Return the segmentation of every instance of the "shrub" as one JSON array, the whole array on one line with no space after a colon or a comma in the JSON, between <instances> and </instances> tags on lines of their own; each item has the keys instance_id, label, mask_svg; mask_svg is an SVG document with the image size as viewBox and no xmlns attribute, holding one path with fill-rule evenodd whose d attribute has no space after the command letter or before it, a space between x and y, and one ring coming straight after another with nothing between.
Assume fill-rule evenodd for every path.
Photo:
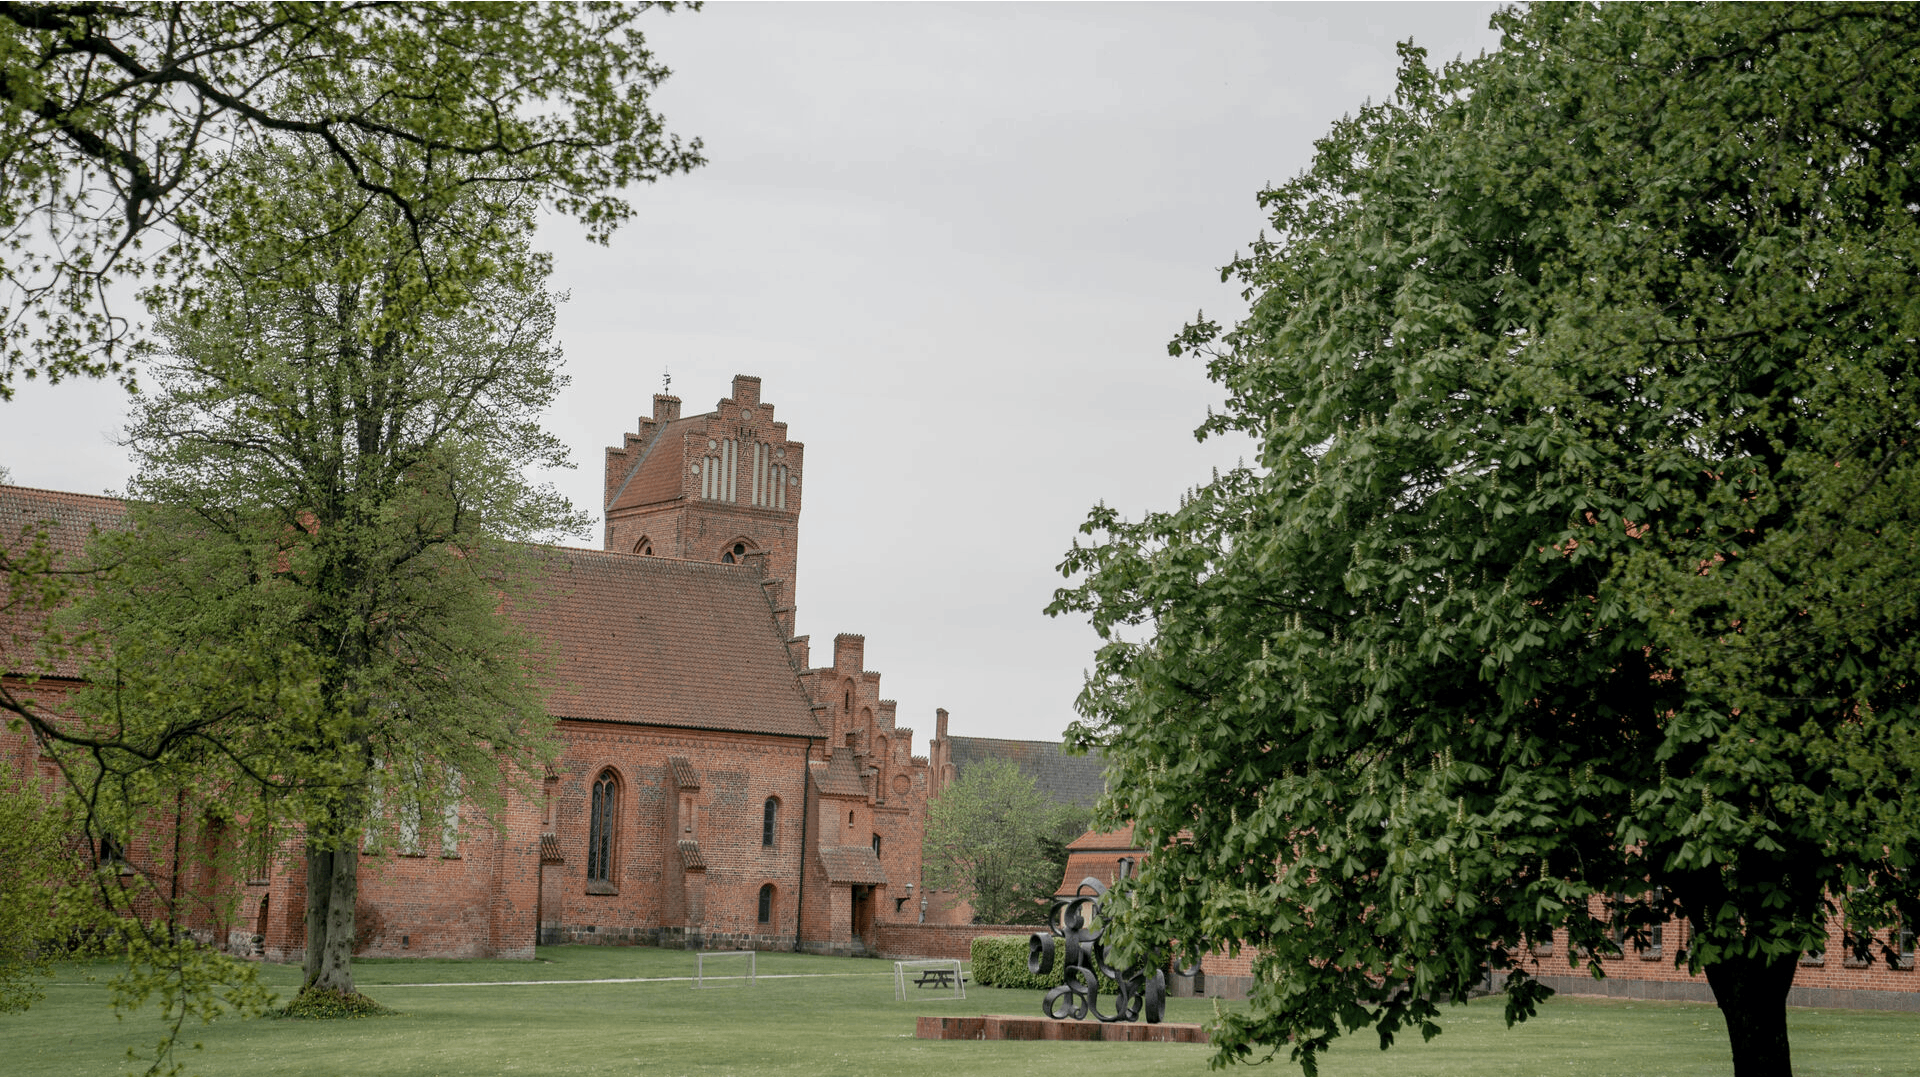
<instances>
[{"instance_id":1,"label":"shrub","mask_svg":"<svg viewBox=\"0 0 1920 1077\"><path fill-rule=\"evenodd\" d=\"M1053 967L1044 975L1029 973L1027 965L1029 946L1029 936L978 936L971 940L972 978L978 985L1014 989L1046 990L1062 984L1064 976L1064 955L1057 951ZM1104 994L1116 990L1115 982L1103 974L1098 977L1098 988Z\"/></svg>"}]
</instances>

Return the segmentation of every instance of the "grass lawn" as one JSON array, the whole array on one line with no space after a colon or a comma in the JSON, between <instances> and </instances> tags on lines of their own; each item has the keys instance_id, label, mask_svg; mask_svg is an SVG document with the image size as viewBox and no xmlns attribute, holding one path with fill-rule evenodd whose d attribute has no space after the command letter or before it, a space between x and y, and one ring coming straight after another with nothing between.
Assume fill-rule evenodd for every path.
<instances>
[{"instance_id":1,"label":"grass lawn","mask_svg":"<svg viewBox=\"0 0 1920 1077\"><path fill-rule=\"evenodd\" d=\"M234 1020L186 1030L205 1050L179 1052L190 1071L216 1077L291 1074L439 1075L642 1074L666 1077L839 1074L958 1077L1204 1074L1209 1047L1156 1044L932 1042L913 1038L916 1014L1037 1013L1038 993L969 987L965 1001L894 1001L890 962L761 953L755 988L694 991L683 978L636 983L587 983L599 979L691 977L694 954L646 947L542 947L537 962L376 960L355 965L361 988L403 1015L356 1021ZM1383 1054L1370 1038L1342 1041L1322 1062L1326 1077L1475 1077L1721 1075L1731 1072L1718 1011L1707 1005L1560 999L1549 1003L1537 1020L1507 1031L1496 1003L1480 1002L1451 1012L1443 1035L1424 1045L1414 1038ZM42 1002L24 1015L0 1017L0 1071L12 1077L111 1075L125 1072L126 1049L145 1050L159 1024L149 1011L112 1021L103 985L85 983L89 973L105 978L111 968L65 966ZM1797 1073L1803 1076L1920 1072L1920 1015L1796 1009L1790 1017ZM1169 1002L1169 1021L1205 1021L1213 1003L1178 999ZM267 965L262 972L286 996L297 982L297 968ZM1266 1072L1298 1072L1281 1060ZM518 986L516 980L577 981Z\"/></svg>"}]
</instances>

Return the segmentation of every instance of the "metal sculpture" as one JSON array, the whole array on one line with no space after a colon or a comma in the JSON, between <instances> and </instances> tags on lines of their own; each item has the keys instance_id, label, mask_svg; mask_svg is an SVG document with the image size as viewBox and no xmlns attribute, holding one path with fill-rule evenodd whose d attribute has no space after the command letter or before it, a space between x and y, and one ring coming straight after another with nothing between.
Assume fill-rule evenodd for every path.
<instances>
[{"instance_id":1,"label":"metal sculpture","mask_svg":"<svg viewBox=\"0 0 1920 1077\"><path fill-rule=\"evenodd\" d=\"M1143 1015L1148 1023L1160 1023L1164 1015L1166 980L1164 971L1156 967L1149 973L1144 957L1119 970L1109 965L1101 937L1104 929L1092 926L1108 888L1096 878L1084 878L1072 896L1054 896L1049 915L1049 932L1031 935L1027 968L1036 975L1049 974L1057 957L1064 962L1063 983L1045 993L1042 1012L1050 1018L1082 1020L1091 1015L1101 1022L1135 1021ZM1099 1009L1099 981L1102 973L1115 984L1115 1011L1109 1015Z\"/></svg>"}]
</instances>

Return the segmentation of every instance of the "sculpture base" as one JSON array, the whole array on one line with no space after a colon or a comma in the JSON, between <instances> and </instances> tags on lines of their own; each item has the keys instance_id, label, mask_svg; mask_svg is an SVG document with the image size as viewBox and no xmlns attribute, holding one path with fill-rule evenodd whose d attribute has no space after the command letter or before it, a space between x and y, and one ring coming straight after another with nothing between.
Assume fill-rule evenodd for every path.
<instances>
[{"instance_id":1,"label":"sculpture base","mask_svg":"<svg viewBox=\"0 0 1920 1077\"><path fill-rule=\"evenodd\" d=\"M1054 1020L1041 1016L984 1015L979 1017L919 1016L915 1035L921 1039L956 1040L1048 1040L1071 1041L1207 1043L1209 1038L1203 1025L1186 1023L1102 1022L1087 1020Z\"/></svg>"}]
</instances>

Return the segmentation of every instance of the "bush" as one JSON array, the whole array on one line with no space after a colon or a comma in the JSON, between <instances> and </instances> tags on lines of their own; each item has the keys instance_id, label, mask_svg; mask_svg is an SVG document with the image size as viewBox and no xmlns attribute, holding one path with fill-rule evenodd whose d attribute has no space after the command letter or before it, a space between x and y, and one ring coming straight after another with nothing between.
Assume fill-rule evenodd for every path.
<instances>
[{"instance_id":1,"label":"bush","mask_svg":"<svg viewBox=\"0 0 1920 1077\"><path fill-rule=\"evenodd\" d=\"M978 985L1014 989L1046 990L1060 985L1064 978L1064 955L1057 950L1053 967L1044 976L1028 972L1029 936L976 936L971 941L972 978ZM1098 978L1098 990L1104 994L1115 992L1117 984L1102 973Z\"/></svg>"}]
</instances>

